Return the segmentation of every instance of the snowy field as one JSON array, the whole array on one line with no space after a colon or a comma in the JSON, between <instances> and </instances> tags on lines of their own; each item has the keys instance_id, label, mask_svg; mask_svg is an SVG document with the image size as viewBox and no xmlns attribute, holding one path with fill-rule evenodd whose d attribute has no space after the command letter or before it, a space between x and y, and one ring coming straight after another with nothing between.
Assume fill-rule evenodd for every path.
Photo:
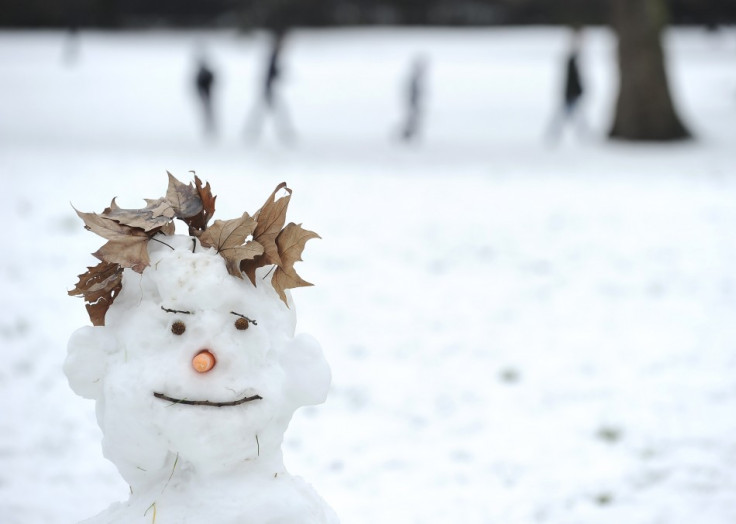
<instances>
[{"instance_id":1,"label":"snowy field","mask_svg":"<svg viewBox=\"0 0 736 524\"><path fill-rule=\"evenodd\" d=\"M100 240L84 230L69 203L84 211L101 211L116 194L122 207L136 207L166 191L166 169L185 181L194 169L218 194L216 218L231 218L257 208L280 180L295 190L288 215L324 238L309 243L298 272L317 286L295 290L299 327L321 341L333 371L333 388L326 404L298 412L283 444L288 468L311 482L347 523L733 524L736 515L736 31L676 30L666 36L673 92L681 113L698 140L675 145L611 144L603 139L615 98L615 41L606 30L587 32L582 67L588 93L585 111L591 134L581 141L572 132L553 147L542 139L556 106L567 36L562 29L515 30L399 30L299 31L286 43L284 93L298 137L294 145L282 145L269 127L257 143L243 139L244 122L254 103L266 49L265 36L224 33L81 33L76 53L62 33L0 32L0 217L10 232L0 262L0 339L4 347L0 372L0 520L7 524L73 523L127 497L128 488L102 453L92 402L73 395L61 370L70 332L89 322L81 300L67 296ZM402 89L411 59L419 53L429 58L426 125L421 142L407 147L394 140L402 115ZM217 71L218 141L203 141L191 86L194 50L204 43Z\"/></svg>"}]
</instances>

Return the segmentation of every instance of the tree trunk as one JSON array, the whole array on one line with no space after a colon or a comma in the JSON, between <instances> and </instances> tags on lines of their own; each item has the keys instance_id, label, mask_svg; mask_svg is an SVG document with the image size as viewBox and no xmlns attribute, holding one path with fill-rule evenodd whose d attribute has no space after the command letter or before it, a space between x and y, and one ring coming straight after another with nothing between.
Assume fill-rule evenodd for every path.
<instances>
[{"instance_id":1,"label":"tree trunk","mask_svg":"<svg viewBox=\"0 0 736 524\"><path fill-rule=\"evenodd\" d=\"M614 29L618 37L618 60L620 76L620 83L614 122L609 137L641 141L663 141L689 138L690 134L676 113L671 97L665 67L663 51L660 39L666 16L664 2L660 0L611 0Z\"/></svg>"}]
</instances>

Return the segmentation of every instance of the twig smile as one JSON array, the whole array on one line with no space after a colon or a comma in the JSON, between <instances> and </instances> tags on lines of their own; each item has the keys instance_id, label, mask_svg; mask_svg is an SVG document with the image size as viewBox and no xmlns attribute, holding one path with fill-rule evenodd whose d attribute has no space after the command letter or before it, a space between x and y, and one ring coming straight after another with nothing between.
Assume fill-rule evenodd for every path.
<instances>
[{"instance_id":1,"label":"twig smile","mask_svg":"<svg viewBox=\"0 0 736 524\"><path fill-rule=\"evenodd\" d=\"M155 391L152 395L157 398L171 402L172 404L176 404L200 406L221 407L227 407L240 405L249 402L262 399L261 395L246 396L238 400L221 402L215 402L207 400L198 400L178 399Z\"/></svg>"}]
</instances>

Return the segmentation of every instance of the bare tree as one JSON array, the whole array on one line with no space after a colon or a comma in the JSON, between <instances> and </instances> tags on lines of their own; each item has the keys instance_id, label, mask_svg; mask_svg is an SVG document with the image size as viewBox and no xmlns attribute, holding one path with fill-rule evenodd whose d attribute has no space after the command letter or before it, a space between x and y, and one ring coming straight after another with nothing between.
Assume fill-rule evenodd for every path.
<instances>
[{"instance_id":1,"label":"bare tree","mask_svg":"<svg viewBox=\"0 0 736 524\"><path fill-rule=\"evenodd\" d=\"M666 20L666 8L663 0L611 0L613 26L618 38L618 60L620 75L620 84L613 126L608 135L613 138L660 141L684 139L692 136L676 113L670 94L661 39L661 32Z\"/></svg>"}]
</instances>

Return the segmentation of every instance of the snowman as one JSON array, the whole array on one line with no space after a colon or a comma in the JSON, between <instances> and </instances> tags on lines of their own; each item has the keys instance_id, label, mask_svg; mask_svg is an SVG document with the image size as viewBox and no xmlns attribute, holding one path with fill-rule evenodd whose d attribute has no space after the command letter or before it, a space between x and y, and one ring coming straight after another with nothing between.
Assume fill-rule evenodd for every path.
<instances>
[{"instance_id":1,"label":"snowman","mask_svg":"<svg viewBox=\"0 0 736 524\"><path fill-rule=\"evenodd\" d=\"M138 210L121 209L114 202L100 214L77 212L89 228L109 241L94 254L102 262L84 273L70 294L84 297L93 326L80 328L70 337L64 369L73 391L96 402L97 419L103 434L103 451L131 487L128 501L115 504L85 523L151 523L160 524L205 523L338 523L335 513L306 482L288 473L284 465L280 444L295 409L324 402L330 383L330 371L319 345L311 336L295 333L296 316L289 289L310 284L300 278L293 268L308 240L318 235L293 223L283 226L291 191L281 183L257 213L209 225L216 199L196 176L194 185L185 185L170 174L167 195ZM174 233L174 218L189 226L189 235Z\"/></svg>"}]
</instances>

